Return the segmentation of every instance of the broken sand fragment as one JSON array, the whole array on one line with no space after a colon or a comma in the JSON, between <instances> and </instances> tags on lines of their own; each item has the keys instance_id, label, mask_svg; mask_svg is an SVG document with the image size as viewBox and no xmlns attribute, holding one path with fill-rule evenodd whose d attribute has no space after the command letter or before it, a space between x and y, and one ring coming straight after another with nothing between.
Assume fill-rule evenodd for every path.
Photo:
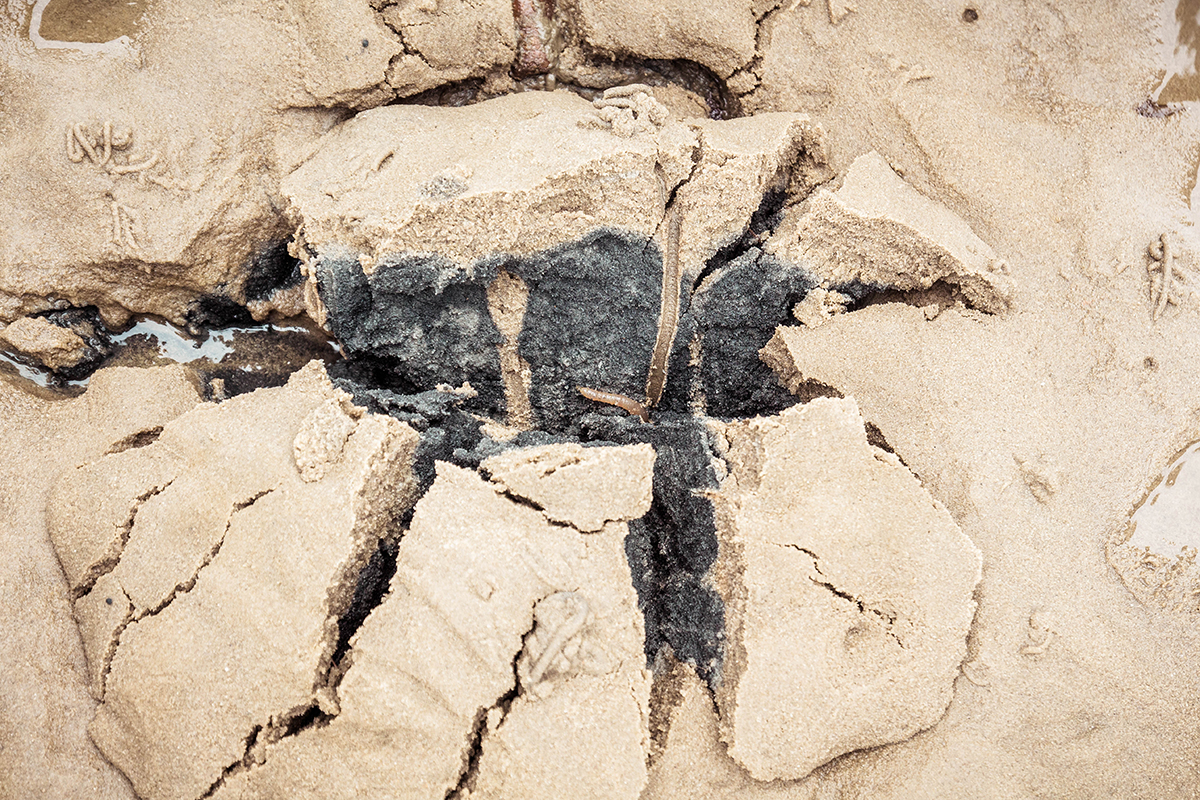
<instances>
[{"instance_id":1,"label":"broken sand fragment","mask_svg":"<svg viewBox=\"0 0 1200 800\"><path fill-rule=\"evenodd\" d=\"M611 226L652 235L661 221L669 191L688 173L684 170L664 185L654 166L660 162L685 165L696 139L689 129L676 123L674 135L618 137L605 130L581 126L596 115L592 104L574 94L532 92L510 95L466 107L388 106L357 114L326 136L313 156L281 183L290 217L297 223L307 245L319 254L335 243L359 252L368 275L379 257L397 253L434 253L461 264L498 253L526 254L579 238L597 227Z\"/></svg>"},{"instance_id":2,"label":"broken sand fragment","mask_svg":"<svg viewBox=\"0 0 1200 800\"><path fill-rule=\"evenodd\" d=\"M844 313L848 305L852 302L852 298L839 292L818 287L810 290L800 302L795 305L792 311L794 318L804 326L812 328L818 327L839 314Z\"/></svg>"},{"instance_id":3,"label":"broken sand fragment","mask_svg":"<svg viewBox=\"0 0 1200 800\"><path fill-rule=\"evenodd\" d=\"M972 593L981 576L980 552L895 457L867 445L864 423L853 400L817 399L774 416L726 424L731 472L715 501L721 545L716 578L726 602L729 645L717 701L729 754L758 780L797 779L843 753L900 741L935 723L949 704L975 608Z\"/></svg>"},{"instance_id":4,"label":"broken sand fragment","mask_svg":"<svg viewBox=\"0 0 1200 800\"><path fill-rule=\"evenodd\" d=\"M906 291L927 289L940 280L959 288L970 305L990 313L1000 313L1011 305L1013 287L1003 261L970 228L965 221L944 206L920 194L893 171L881 155L873 151L854 160L837 191L820 188L806 202L789 211L764 249L784 260L805 265L829 288L854 282Z\"/></svg>"},{"instance_id":5,"label":"broken sand fragment","mask_svg":"<svg viewBox=\"0 0 1200 800\"><path fill-rule=\"evenodd\" d=\"M511 450L485 460L482 465L494 481L513 494L533 502L553 521L569 524L586 533L600 531L607 520L619 521L639 518L649 511L652 498L652 478L655 453L650 445L642 444L624 447L585 447L575 442Z\"/></svg>"},{"instance_id":6,"label":"broken sand fragment","mask_svg":"<svg viewBox=\"0 0 1200 800\"><path fill-rule=\"evenodd\" d=\"M23 317L0 329L0 342L53 371L74 367L88 356L88 349L84 340L71 330L54 324L45 319L37 317Z\"/></svg>"},{"instance_id":7,"label":"broken sand fragment","mask_svg":"<svg viewBox=\"0 0 1200 800\"><path fill-rule=\"evenodd\" d=\"M411 526L400 542L397 570L389 593L352 639L348 669L338 689L339 713L326 726L306 729L266 747L262 763L229 777L215 798L323 797L328 799L374 797L444 798L458 786L487 797L637 797L645 779L645 720L650 680L643 668L643 627L624 554L625 524L608 525L597 535L549 523L541 513L509 499L475 473L439 461L436 481L416 506ZM515 665L547 656L545 665L530 684L518 686ZM550 612L537 615L549 630L538 631L534 610L540 606Z\"/></svg>"},{"instance_id":8,"label":"broken sand fragment","mask_svg":"<svg viewBox=\"0 0 1200 800\"><path fill-rule=\"evenodd\" d=\"M725 0L697 6L683 0L668 0L662 3L651 0L617 3L610 0L574 0L569 4L572 27L588 47L619 56L659 59L687 59L704 65L723 78L747 66L756 53L757 16L761 14L760 5L746 0Z\"/></svg>"},{"instance_id":9,"label":"broken sand fragment","mask_svg":"<svg viewBox=\"0 0 1200 800\"><path fill-rule=\"evenodd\" d=\"M96 582L75 601L95 696L102 699L89 733L107 757L126 774L141 797L194 799L209 790L228 768L244 760L249 739L274 735L292 717L315 705L338 635L338 618L348 608L359 574L392 519L412 501L415 486L410 470L418 435L390 417L370 415L358 421L335 463L327 462L322 480L304 481L293 458L293 440L310 411L343 398L316 361L295 374L286 387L262 390L216 405L204 405L163 426L161 435L147 446L110 455L62 476L50 503L51 534L73 576L88 564ZM124 531L113 531L125 513Z\"/></svg>"},{"instance_id":10,"label":"broken sand fragment","mask_svg":"<svg viewBox=\"0 0 1200 800\"><path fill-rule=\"evenodd\" d=\"M700 138L698 161L691 177L680 189L677 197L682 216L678 257L682 273L693 283L708 261L721 248L731 244L748 232L753 216L769 193L776 193L781 203L784 196L803 197L817 184L832 177L827 162L824 132L803 114L778 112L720 121L706 120L692 124Z\"/></svg>"}]
</instances>

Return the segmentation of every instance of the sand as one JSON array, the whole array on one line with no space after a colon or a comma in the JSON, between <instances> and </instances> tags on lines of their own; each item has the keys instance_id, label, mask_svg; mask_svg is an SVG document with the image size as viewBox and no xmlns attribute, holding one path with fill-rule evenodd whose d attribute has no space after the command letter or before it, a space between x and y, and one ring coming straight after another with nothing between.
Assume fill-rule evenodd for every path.
<instances>
[{"instance_id":1,"label":"sand","mask_svg":"<svg viewBox=\"0 0 1200 800\"><path fill-rule=\"evenodd\" d=\"M1195 492L1191 468L1172 466L1200 437L1200 244L1193 209L1200 127L1185 75L1153 103L1181 36L1173 5L829 2L575 3L415 3L147 4L140 19L43 21L44 31L97 46L40 46L29 32L32 3L9 3L0 18L0 304L4 357L30 376L91 361L75 308L113 327L142 314L196 329L302 314L334 335L354 361L307 370L329 395L294 401L282 386L239 395L187 366L103 368L67 395L0 371L0 671L0 798L509 796L882 798L1193 797L1200 793L1200 612L1193 518L1173 493ZM259 502L220 518L247 517L227 556L165 543L109 566L125 512L144 503L185 529L186 510L133 462L156 454L232 508L281 481L301 496L381 468L351 431L386 430L410 449L386 479L404 490L361 512L370 536L329 512L327 546L294 552L282 523L294 509ZM213 458L169 432L279 403L256 431L271 454L270 487L237 476L238 429L213 422ZM218 737L197 708L173 701L222 646L254 680L204 681L223 726ZM158 563L166 577L118 610L86 598L142 571ZM298 574L306 590L251 621L232 611ZM113 632L143 605L161 643ZM879 688L889 679L914 682L903 703ZM618 395L612 407L578 394L578 385ZM64 506L99 509L72 525ZM650 425L619 408L649 404Z\"/></svg>"}]
</instances>

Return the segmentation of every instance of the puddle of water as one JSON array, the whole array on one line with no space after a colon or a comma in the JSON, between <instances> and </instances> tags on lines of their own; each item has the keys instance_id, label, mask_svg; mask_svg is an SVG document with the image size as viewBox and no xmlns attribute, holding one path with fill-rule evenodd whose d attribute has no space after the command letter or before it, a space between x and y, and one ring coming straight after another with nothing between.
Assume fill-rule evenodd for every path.
<instances>
[{"instance_id":1,"label":"puddle of water","mask_svg":"<svg viewBox=\"0 0 1200 800\"><path fill-rule=\"evenodd\" d=\"M1167 72L1152 98L1159 104L1190 101L1200 101L1200 70L1197 63L1200 52L1200 0L1169 0L1163 3L1160 32L1161 48Z\"/></svg>"},{"instance_id":2,"label":"puddle of water","mask_svg":"<svg viewBox=\"0 0 1200 800\"><path fill-rule=\"evenodd\" d=\"M157 348L157 355L168 360L183 363L206 359L218 364L227 355L233 352L232 342L236 333L258 328L231 328L212 331L205 338L192 338L169 323L151 319L144 319L125 332L112 336L113 344L122 345L140 337L154 343Z\"/></svg>"},{"instance_id":3,"label":"puddle of water","mask_svg":"<svg viewBox=\"0 0 1200 800\"><path fill-rule=\"evenodd\" d=\"M1168 468L1165 476L1132 515L1130 527L1130 537L1126 544L1134 549L1148 548L1151 552L1167 558L1174 558L1183 554L1185 548L1200 549L1200 441L1187 448Z\"/></svg>"},{"instance_id":4,"label":"puddle of water","mask_svg":"<svg viewBox=\"0 0 1200 800\"><path fill-rule=\"evenodd\" d=\"M341 351L337 344L321 331L296 323L262 324L215 329L202 336L191 336L184 330L159 319L143 318L126 331L110 336L115 351L102 362L101 367L124 366L142 367L178 363L189 365L204 382L221 379L229 396L284 383L289 375L315 358L331 363L341 358ZM46 370L27 364L0 350L0 369L25 389L42 394L48 389L67 395L78 394L86 386L88 379L65 381L57 379Z\"/></svg>"},{"instance_id":5,"label":"puddle of water","mask_svg":"<svg viewBox=\"0 0 1200 800\"><path fill-rule=\"evenodd\" d=\"M38 0L32 9L29 24L29 37L36 47L43 49L72 49L92 53L127 53L132 47L132 37L148 4L148 0Z\"/></svg>"}]
</instances>

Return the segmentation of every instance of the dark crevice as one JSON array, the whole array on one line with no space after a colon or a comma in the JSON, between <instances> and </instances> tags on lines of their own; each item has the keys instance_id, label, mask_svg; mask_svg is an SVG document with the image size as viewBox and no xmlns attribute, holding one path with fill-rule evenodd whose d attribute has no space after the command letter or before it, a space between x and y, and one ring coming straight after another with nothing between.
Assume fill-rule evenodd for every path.
<instances>
[{"instance_id":1,"label":"dark crevice","mask_svg":"<svg viewBox=\"0 0 1200 800\"><path fill-rule=\"evenodd\" d=\"M869 421L865 421L865 427L867 442L871 445L900 458L892 446L888 443L881 430L873 423ZM902 464L904 459L900 459Z\"/></svg>"},{"instance_id":2,"label":"dark crevice","mask_svg":"<svg viewBox=\"0 0 1200 800\"><path fill-rule=\"evenodd\" d=\"M396 572L400 535L382 537L377 547L360 573L350 605L338 620L338 639L330 661L336 671L348 652L351 639L372 611L380 605L389 591L391 581Z\"/></svg>"},{"instance_id":3,"label":"dark crevice","mask_svg":"<svg viewBox=\"0 0 1200 800\"><path fill-rule=\"evenodd\" d=\"M932 318L944 311L955 306L975 308L965 297L960 287L946 279L938 279L928 289L902 290L884 285L855 283L845 286L833 287L838 291L853 297L853 302L846 307L846 312L856 311L870 306L892 303L901 303L928 310Z\"/></svg>"},{"instance_id":4,"label":"dark crevice","mask_svg":"<svg viewBox=\"0 0 1200 800\"><path fill-rule=\"evenodd\" d=\"M649 69L663 76L666 81L680 86L700 96L707 104L709 111L709 118L715 120L730 119L742 116L740 100L729 90L725 82L709 69L699 63L683 59L671 60L652 60L643 62Z\"/></svg>"},{"instance_id":5,"label":"dark crevice","mask_svg":"<svg viewBox=\"0 0 1200 800\"><path fill-rule=\"evenodd\" d=\"M226 527L220 538L211 548L190 578L176 585L168 595L159 604L154 607L135 614L134 621L154 616L160 613L173 603L177 597L191 592L196 585L202 572L218 555L227 537L235 515L239 512L251 506L263 497L273 492L278 486L267 490L261 491L245 501L235 502L226 523Z\"/></svg>"},{"instance_id":6,"label":"dark crevice","mask_svg":"<svg viewBox=\"0 0 1200 800\"><path fill-rule=\"evenodd\" d=\"M246 500L233 503L233 509L234 513L241 511L253 505L259 500L274 491L277 487L258 492Z\"/></svg>"},{"instance_id":7,"label":"dark crevice","mask_svg":"<svg viewBox=\"0 0 1200 800\"><path fill-rule=\"evenodd\" d=\"M569 529L574 530L573 526L562 522L551 519L547 516L545 508L531 499L515 493L511 490L498 483L492 483L492 487L502 496L515 504L535 511L542 515L546 523L551 526L562 529Z\"/></svg>"},{"instance_id":8,"label":"dark crevice","mask_svg":"<svg viewBox=\"0 0 1200 800\"><path fill-rule=\"evenodd\" d=\"M307 730L325 727L333 720L333 715L324 712L317 703L313 703L302 711L291 716L282 723L273 742L289 737L298 735Z\"/></svg>"},{"instance_id":9,"label":"dark crevice","mask_svg":"<svg viewBox=\"0 0 1200 800\"><path fill-rule=\"evenodd\" d=\"M820 580L810 575L808 580L813 584L827 590L834 595L852 604L857 610L859 614L869 614L881 622L887 634L901 647L905 647L904 643L896 634L893 629L897 622L897 616L866 604L859 598L838 588L827 580ZM793 543L774 543L778 546L796 550L811 558L813 569L822 579L826 577L820 567L820 559L813 551Z\"/></svg>"},{"instance_id":10,"label":"dark crevice","mask_svg":"<svg viewBox=\"0 0 1200 800\"><path fill-rule=\"evenodd\" d=\"M477 711L473 721L469 747L464 755L464 764L458 781L454 787L445 793L445 800L456 800L464 796L469 797L473 789L482 753L482 744L487 731L487 717L492 709L480 707ZM516 694L516 687L512 688L513 698Z\"/></svg>"},{"instance_id":11,"label":"dark crevice","mask_svg":"<svg viewBox=\"0 0 1200 800\"><path fill-rule=\"evenodd\" d=\"M254 321L245 306L232 296L232 289L225 282L216 285L210 293L195 300L187 307L184 315L185 327L192 336L200 336L213 329L250 324Z\"/></svg>"},{"instance_id":12,"label":"dark crevice","mask_svg":"<svg viewBox=\"0 0 1200 800\"><path fill-rule=\"evenodd\" d=\"M119 544L114 547L115 552L111 552L103 559L92 566L71 593L71 599L75 600L89 593L100 578L109 573L117 566L124 549L128 542L139 510L150 498L164 491L173 483L173 479L160 486L154 487L135 498L121 530Z\"/></svg>"},{"instance_id":13,"label":"dark crevice","mask_svg":"<svg viewBox=\"0 0 1200 800\"><path fill-rule=\"evenodd\" d=\"M248 768L253 761L251 754L256 745L263 730L263 725L255 725L244 741L243 756L226 767L216 781L201 795L199 800L206 800L213 797L216 792L223 786L229 777Z\"/></svg>"},{"instance_id":14,"label":"dark crevice","mask_svg":"<svg viewBox=\"0 0 1200 800\"><path fill-rule=\"evenodd\" d=\"M112 445L103 455L111 455L133 449L143 448L157 441L163 430L162 426L155 427L134 433L127 436Z\"/></svg>"},{"instance_id":15,"label":"dark crevice","mask_svg":"<svg viewBox=\"0 0 1200 800\"><path fill-rule=\"evenodd\" d=\"M844 394L835 388L814 379L808 379L791 388L790 392L797 398L797 404L805 404L816 398L844 399Z\"/></svg>"},{"instance_id":16,"label":"dark crevice","mask_svg":"<svg viewBox=\"0 0 1200 800\"><path fill-rule=\"evenodd\" d=\"M747 227L739 237L721 247L707 259L704 266L693 282L691 292L695 293L713 273L742 256L763 242L778 226L782 220L782 214L788 199L788 195L785 187L768 189L764 194Z\"/></svg>"},{"instance_id":17,"label":"dark crevice","mask_svg":"<svg viewBox=\"0 0 1200 800\"><path fill-rule=\"evenodd\" d=\"M103 657L103 666L100 673L98 690L101 702L106 694L107 679L111 671L112 662L118 649L121 637L128 626L134 619L132 608L129 608L130 602L128 596L122 591L128 610L121 624L114 630Z\"/></svg>"},{"instance_id":18,"label":"dark crevice","mask_svg":"<svg viewBox=\"0 0 1200 800\"><path fill-rule=\"evenodd\" d=\"M395 105L419 105L449 107L460 107L477 103L494 97L483 92L484 78L471 78L445 84L405 97L396 99Z\"/></svg>"},{"instance_id":19,"label":"dark crevice","mask_svg":"<svg viewBox=\"0 0 1200 800\"><path fill-rule=\"evenodd\" d=\"M267 299L277 291L295 287L305 279L301 271L301 262L289 253L290 239L284 239L263 247L251 257L247 266L247 273L243 287L243 294L248 302Z\"/></svg>"},{"instance_id":20,"label":"dark crevice","mask_svg":"<svg viewBox=\"0 0 1200 800\"><path fill-rule=\"evenodd\" d=\"M474 789L483 750L483 744L488 732L488 718L494 710L499 710L500 718L495 726L496 730L502 725L513 703L520 692L520 677L518 671L518 663L523 650L519 650L514 656L512 663L513 682L510 688L489 707L482 707L477 710L473 722L469 745L462 756L463 767L456 785L445 793L444 800L458 800L470 797ZM523 643L536 627L536 622L532 622L530 628L521 638Z\"/></svg>"}]
</instances>

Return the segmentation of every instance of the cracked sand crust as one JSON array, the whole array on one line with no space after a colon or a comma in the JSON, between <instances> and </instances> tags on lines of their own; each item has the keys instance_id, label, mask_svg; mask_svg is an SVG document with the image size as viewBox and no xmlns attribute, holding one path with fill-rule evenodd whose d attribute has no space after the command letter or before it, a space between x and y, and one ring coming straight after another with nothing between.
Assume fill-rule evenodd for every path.
<instances>
[{"instance_id":1,"label":"cracked sand crust","mask_svg":"<svg viewBox=\"0 0 1200 800\"><path fill-rule=\"evenodd\" d=\"M398 421L353 410L357 423L343 411L344 400L316 362L295 374L287 386L201 407L165 425L152 444L103 457L61 477L51 503L52 532L80 594L74 603L88 654L93 693L102 701L89 731L107 756L127 774L140 795L150 798L195 798L206 792L246 758L247 742L272 739L297 711L316 705L338 633L337 619L348 607L358 575L390 519L412 501L415 487L409 469L417 435Z\"/></svg>"}]
</instances>

